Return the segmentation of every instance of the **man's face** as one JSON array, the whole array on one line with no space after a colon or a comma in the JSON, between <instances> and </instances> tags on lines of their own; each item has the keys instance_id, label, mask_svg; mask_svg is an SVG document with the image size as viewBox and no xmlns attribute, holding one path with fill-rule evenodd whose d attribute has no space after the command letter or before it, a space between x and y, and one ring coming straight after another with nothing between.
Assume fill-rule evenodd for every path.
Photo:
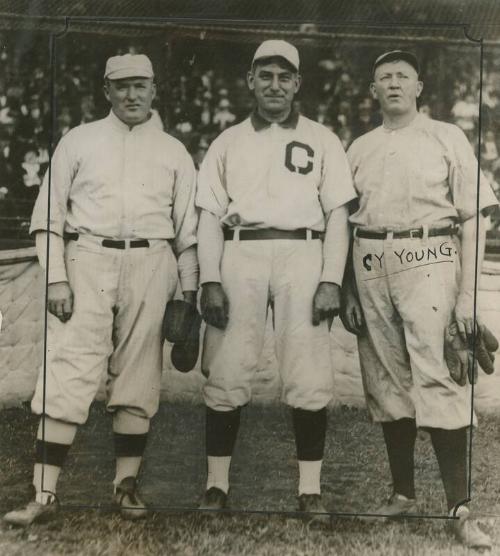
<instances>
[{"instance_id":1,"label":"man's face","mask_svg":"<svg viewBox=\"0 0 500 556\"><path fill-rule=\"evenodd\" d=\"M383 113L390 115L401 115L406 114L416 109L416 100L420 95L423 88L422 82L418 80L418 75L414 68L405 61L400 60L398 61L384 63L377 67L375 71L374 80L371 84L370 89L373 97L379 101Z\"/></svg>"},{"instance_id":2,"label":"man's face","mask_svg":"<svg viewBox=\"0 0 500 556\"><path fill-rule=\"evenodd\" d=\"M254 92L257 103L261 113L276 116L290 112L294 96L298 91L300 87L301 79L299 74L291 69L287 64L282 63L278 60L274 61L262 65L256 64L252 71L248 72L247 79L249 88Z\"/></svg>"},{"instance_id":3,"label":"man's face","mask_svg":"<svg viewBox=\"0 0 500 556\"><path fill-rule=\"evenodd\" d=\"M156 94L156 87L151 78L135 77L112 80L107 80L104 90L107 100L111 103L114 114L123 122L127 125L132 126L145 122L148 118L153 100Z\"/></svg>"}]
</instances>

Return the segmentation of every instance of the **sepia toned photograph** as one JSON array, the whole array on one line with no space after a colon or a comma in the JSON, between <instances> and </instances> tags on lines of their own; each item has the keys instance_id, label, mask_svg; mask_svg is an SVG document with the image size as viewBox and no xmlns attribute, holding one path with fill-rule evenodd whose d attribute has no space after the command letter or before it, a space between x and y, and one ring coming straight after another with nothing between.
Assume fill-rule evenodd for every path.
<instances>
[{"instance_id":1,"label":"sepia toned photograph","mask_svg":"<svg viewBox=\"0 0 500 556\"><path fill-rule=\"evenodd\" d=\"M495 360L500 334L500 6L493 0L450 0L260 1L0 0L0 554L364 555L493 554L500 550L500 373Z\"/></svg>"}]
</instances>

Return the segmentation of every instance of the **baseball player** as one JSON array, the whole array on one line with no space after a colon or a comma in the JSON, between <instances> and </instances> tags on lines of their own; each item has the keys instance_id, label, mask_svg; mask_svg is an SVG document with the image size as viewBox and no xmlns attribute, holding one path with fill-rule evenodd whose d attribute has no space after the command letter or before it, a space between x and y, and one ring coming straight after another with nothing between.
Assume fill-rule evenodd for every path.
<instances>
[{"instance_id":1,"label":"baseball player","mask_svg":"<svg viewBox=\"0 0 500 556\"><path fill-rule=\"evenodd\" d=\"M256 371L264 340L267 312L272 307L276 350L285 403L291 407L299 465L299 509L312 514L326 512L320 496L320 473L326 429L326 407L332 396L332 380L328 322L339 309L339 291L348 250L348 202L355 197L346 156L337 137L325 128L292 110L292 102L300 86L299 55L295 47L280 39L262 42L255 53L246 81L256 100L256 108L249 118L223 132L210 146L199 172L196 204L201 210L198 233L201 282L203 286L201 301L202 312L207 324L202 365L208 379L204 388L206 410L206 447L208 459L207 489L200 508L219 509L226 507L229 485L229 468L238 430L241 408L250 401L252 380Z\"/></svg>"},{"instance_id":2,"label":"baseball player","mask_svg":"<svg viewBox=\"0 0 500 556\"><path fill-rule=\"evenodd\" d=\"M498 202L482 174L477 191L478 163L463 132L454 125L429 119L417 113L417 99L422 91L418 61L412 53L398 50L383 54L374 62L371 95L379 102L383 116L383 125L357 139L347 152L360 202L350 218L353 229L352 263L354 275L346 271L346 289L342 317L347 328L357 334L364 388L369 412L373 420L382 424L393 483L392 497L376 512L388 516L417 513L414 483L414 445L418 426L429 431L443 481L450 516L459 517L451 523L456 537L468 547L489 547L490 540L469 517L467 481L467 428L471 423L471 390L452 381L443 356L443 343L447 326L454 320L464 337L473 335L476 240L480 269L485 241L484 213Z\"/></svg>"},{"instance_id":3,"label":"baseball player","mask_svg":"<svg viewBox=\"0 0 500 556\"><path fill-rule=\"evenodd\" d=\"M192 160L182 144L159 129L150 115L156 90L151 62L144 54L109 57L106 63L104 93L112 109L105 119L73 128L58 144L51 162L51 173L46 176L33 212L31 230L36 236L37 249L42 266L46 265L45 243L49 231L50 243L48 278L48 327L46 373L40 373L32 403L32 410L41 416L37 437L34 475L35 499L22 509L5 514L6 522L24 526L51 515L56 507L56 487L58 476L79 424L84 423L103 374L107 371L107 409L112 412L116 459L115 498L123 516L131 518L144 517L147 508L138 496L136 481L146 443L150 420L158 409L162 360L162 320L166 303L175 293L179 274L185 300L195 304L198 277L196 249L195 172Z\"/></svg>"}]
</instances>

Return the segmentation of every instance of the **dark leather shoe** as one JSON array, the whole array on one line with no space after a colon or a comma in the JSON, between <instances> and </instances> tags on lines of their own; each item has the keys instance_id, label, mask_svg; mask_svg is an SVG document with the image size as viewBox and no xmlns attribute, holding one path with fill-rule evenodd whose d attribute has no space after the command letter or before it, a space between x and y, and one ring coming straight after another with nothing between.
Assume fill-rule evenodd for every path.
<instances>
[{"instance_id":1,"label":"dark leather shoe","mask_svg":"<svg viewBox=\"0 0 500 556\"><path fill-rule=\"evenodd\" d=\"M135 477L130 476L123 479L116 487L114 497L114 501L119 507L121 516L126 519L135 520L145 518L148 512L148 511L146 506L137 493L137 481Z\"/></svg>"},{"instance_id":2,"label":"dark leather shoe","mask_svg":"<svg viewBox=\"0 0 500 556\"><path fill-rule=\"evenodd\" d=\"M490 536L481 530L478 525L477 521L471 518L469 510L466 506L460 506L455 512L451 511L449 516L458 517L458 519L453 520L449 525L457 541L467 548L486 550L490 550L492 547L492 542Z\"/></svg>"},{"instance_id":3,"label":"dark leather shoe","mask_svg":"<svg viewBox=\"0 0 500 556\"><path fill-rule=\"evenodd\" d=\"M7 524L23 527L27 527L33 523L43 523L54 518L59 508L59 501L54 493L46 504L42 504L34 500L31 501L25 506L16 510L11 511L4 515L3 519Z\"/></svg>"},{"instance_id":4,"label":"dark leather shoe","mask_svg":"<svg viewBox=\"0 0 500 556\"><path fill-rule=\"evenodd\" d=\"M331 517L323 504L320 494L303 494L298 497L299 506L298 511L305 513L304 517L309 525L330 525L331 521Z\"/></svg>"},{"instance_id":5,"label":"dark leather shoe","mask_svg":"<svg viewBox=\"0 0 500 556\"><path fill-rule=\"evenodd\" d=\"M199 510L203 510L209 512L215 512L218 510L224 510L227 506L227 501L228 495L222 490L216 487L210 487L205 493L201 502L199 506Z\"/></svg>"}]
</instances>

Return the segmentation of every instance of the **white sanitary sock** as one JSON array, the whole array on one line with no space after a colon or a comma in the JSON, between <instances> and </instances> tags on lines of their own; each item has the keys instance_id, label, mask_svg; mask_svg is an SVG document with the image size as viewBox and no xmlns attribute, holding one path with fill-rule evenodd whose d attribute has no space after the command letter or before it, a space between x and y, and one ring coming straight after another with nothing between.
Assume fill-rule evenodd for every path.
<instances>
[{"instance_id":1,"label":"white sanitary sock","mask_svg":"<svg viewBox=\"0 0 500 556\"><path fill-rule=\"evenodd\" d=\"M322 459L317 461L299 461L299 495L304 494L320 494L320 478Z\"/></svg>"},{"instance_id":2,"label":"white sanitary sock","mask_svg":"<svg viewBox=\"0 0 500 556\"><path fill-rule=\"evenodd\" d=\"M207 456L208 464L207 490L212 487L217 487L227 494L229 489L229 472L231 460L231 456L223 457Z\"/></svg>"}]
</instances>

